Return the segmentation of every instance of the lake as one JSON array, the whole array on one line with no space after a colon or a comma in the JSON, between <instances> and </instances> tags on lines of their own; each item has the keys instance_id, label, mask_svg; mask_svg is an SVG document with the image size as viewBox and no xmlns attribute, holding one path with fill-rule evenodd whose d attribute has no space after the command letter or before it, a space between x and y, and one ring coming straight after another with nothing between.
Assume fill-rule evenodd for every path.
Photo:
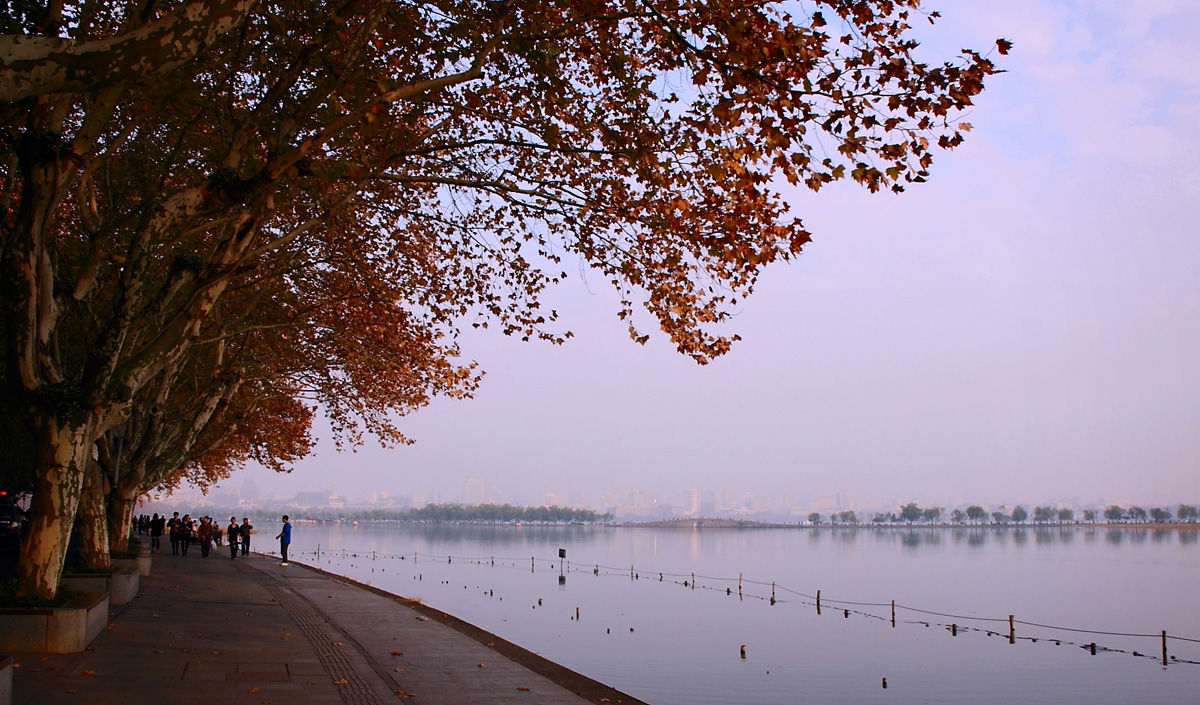
<instances>
[{"instance_id":1,"label":"lake","mask_svg":"<svg viewBox=\"0 0 1200 705\"><path fill-rule=\"evenodd\" d=\"M1200 571L1200 530L1106 527L723 529L367 524L297 524L293 532L292 558L428 604L655 705L819 703L940 703L1195 702L1200 676L1200 615L1195 602ZM1168 664L1162 665L1162 630L1168 631Z\"/></svg>"}]
</instances>

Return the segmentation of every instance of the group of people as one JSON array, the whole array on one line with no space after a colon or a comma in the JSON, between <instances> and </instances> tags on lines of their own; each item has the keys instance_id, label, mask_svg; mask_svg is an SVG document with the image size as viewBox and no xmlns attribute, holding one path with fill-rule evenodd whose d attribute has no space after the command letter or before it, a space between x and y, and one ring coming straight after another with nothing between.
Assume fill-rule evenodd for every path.
<instances>
[{"instance_id":1,"label":"group of people","mask_svg":"<svg viewBox=\"0 0 1200 705\"><path fill-rule=\"evenodd\" d=\"M189 546L199 542L202 556L207 557L211 551L213 544L220 546L224 540L228 542L231 559L236 559L240 549L241 556L248 556L253 527L248 518L243 517L241 525L237 523L236 517L230 517L229 526L222 528L211 516L203 516L197 523L188 513L181 517L178 511L170 519L155 512L152 517L143 514L134 519L133 524L138 534L150 534L152 554L160 552L161 537L167 533L171 544L172 555L187 555ZM275 537L280 541L281 565L288 565L288 550L291 540L291 526L288 515L283 515L281 532Z\"/></svg>"},{"instance_id":2,"label":"group of people","mask_svg":"<svg viewBox=\"0 0 1200 705\"><path fill-rule=\"evenodd\" d=\"M187 555L189 547L194 543L199 543L202 556L207 557L211 551L214 543L219 547L227 540L231 559L236 557L240 551L243 556L248 555L253 527L247 517L239 524L233 516L228 526L223 528L211 516L205 516L196 521L187 513L181 517L178 511L170 518L156 513L151 517L142 514L133 521L138 534L149 533L152 553L161 552L161 538L165 534L169 537L172 555Z\"/></svg>"}]
</instances>

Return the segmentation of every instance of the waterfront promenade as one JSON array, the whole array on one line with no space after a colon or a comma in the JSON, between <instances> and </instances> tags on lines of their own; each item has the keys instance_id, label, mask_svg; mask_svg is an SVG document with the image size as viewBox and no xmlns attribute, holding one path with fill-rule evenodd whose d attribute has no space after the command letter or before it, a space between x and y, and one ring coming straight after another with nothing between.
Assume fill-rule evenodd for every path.
<instances>
[{"instance_id":1,"label":"waterfront promenade","mask_svg":"<svg viewBox=\"0 0 1200 705\"><path fill-rule=\"evenodd\" d=\"M108 627L84 653L52 656L16 654L13 684L14 705L145 703L248 705L372 705L378 703L580 705L587 703L645 704L438 611L296 564L281 566L278 560L261 554L231 560L224 548L207 557L155 554L152 575L143 579L139 597L111 614Z\"/></svg>"}]
</instances>

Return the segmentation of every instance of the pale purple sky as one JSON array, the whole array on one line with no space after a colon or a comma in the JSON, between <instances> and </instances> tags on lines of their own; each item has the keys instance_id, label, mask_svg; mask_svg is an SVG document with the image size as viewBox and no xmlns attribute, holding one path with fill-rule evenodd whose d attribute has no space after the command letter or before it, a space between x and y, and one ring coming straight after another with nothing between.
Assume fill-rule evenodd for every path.
<instances>
[{"instance_id":1,"label":"pale purple sky","mask_svg":"<svg viewBox=\"0 0 1200 705\"><path fill-rule=\"evenodd\" d=\"M704 368L675 353L661 334L643 348L629 341L603 278L578 279L554 294L554 304L577 337L562 348L473 333L463 339L464 352L488 372L474 401L439 401L402 422L417 445L387 451L370 444L351 455L324 443L290 475L277 477L259 468L242 469L221 486L237 489L252 478L265 493L329 489L351 495L374 489L460 501L467 478L483 479L497 499L532 501L547 492L582 494L596 507L603 491L660 491L666 499L691 486L768 494L793 488L812 500L846 489L863 504L1052 501L1200 502L1200 129L1200 4L1190 0L1007 0L1003 2L931 1L944 17L925 37L931 54L987 47L1000 36L1016 44L968 117L974 127L965 146L936 156L932 180L901 195L871 195L849 184L789 199L815 237L796 263L771 268L730 329L744 338L728 356Z\"/></svg>"}]
</instances>

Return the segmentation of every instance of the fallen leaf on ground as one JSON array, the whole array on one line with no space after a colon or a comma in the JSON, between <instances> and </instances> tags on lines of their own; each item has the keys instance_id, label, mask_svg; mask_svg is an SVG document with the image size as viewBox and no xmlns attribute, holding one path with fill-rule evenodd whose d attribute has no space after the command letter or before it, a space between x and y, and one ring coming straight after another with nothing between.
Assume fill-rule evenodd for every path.
<instances>
[{"instance_id":1,"label":"fallen leaf on ground","mask_svg":"<svg viewBox=\"0 0 1200 705\"><path fill-rule=\"evenodd\" d=\"M84 670L80 672L80 675L85 676L92 676L96 673L92 670Z\"/></svg>"},{"instance_id":2,"label":"fallen leaf on ground","mask_svg":"<svg viewBox=\"0 0 1200 705\"><path fill-rule=\"evenodd\" d=\"M336 642L332 642L332 645L337 646L342 646L343 644L343 642L339 642L335 641Z\"/></svg>"},{"instance_id":3,"label":"fallen leaf on ground","mask_svg":"<svg viewBox=\"0 0 1200 705\"><path fill-rule=\"evenodd\" d=\"M516 688L519 691L530 691L530 687L520 686Z\"/></svg>"},{"instance_id":4,"label":"fallen leaf on ground","mask_svg":"<svg viewBox=\"0 0 1200 705\"><path fill-rule=\"evenodd\" d=\"M166 653L162 650L154 650L154 653L159 654L161 654Z\"/></svg>"},{"instance_id":5,"label":"fallen leaf on ground","mask_svg":"<svg viewBox=\"0 0 1200 705\"><path fill-rule=\"evenodd\" d=\"M478 667L483 668L485 667L485 665L484 663L480 663L479 662Z\"/></svg>"},{"instance_id":6,"label":"fallen leaf on ground","mask_svg":"<svg viewBox=\"0 0 1200 705\"><path fill-rule=\"evenodd\" d=\"M253 694L259 692L259 688L257 687L253 687L247 691L248 693Z\"/></svg>"},{"instance_id":7,"label":"fallen leaf on ground","mask_svg":"<svg viewBox=\"0 0 1200 705\"><path fill-rule=\"evenodd\" d=\"M400 673L404 672L404 669L402 668L396 668L395 667L394 672Z\"/></svg>"},{"instance_id":8,"label":"fallen leaf on ground","mask_svg":"<svg viewBox=\"0 0 1200 705\"><path fill-rule=\"evenodd\" d=\"M404 654L403 653L396 650L391 651L391 655L396 656L401 656Z\"/></svg>"},{"instance_id":9,"label":"fallen leaf on ground","mask_svg":"<svg viewBox=\"0 0 1200 705\"><path fill-rule=\"evenodd\" d=\"M348 679L344 678L342 678L335 681L334 682L334 683L340 685L344 685L349 683Z\"/></svg>"},{"instance_id":10,"label":"fallen leaf on ground","mask_svg":"<svg viewBox=\"0 0 1200 705\"><path fill-rule=\"evenodd\" d=\"M67 689L65 692L69 694L75 694L79 693L79 689Z\"/></svg>"}]
</instances>

